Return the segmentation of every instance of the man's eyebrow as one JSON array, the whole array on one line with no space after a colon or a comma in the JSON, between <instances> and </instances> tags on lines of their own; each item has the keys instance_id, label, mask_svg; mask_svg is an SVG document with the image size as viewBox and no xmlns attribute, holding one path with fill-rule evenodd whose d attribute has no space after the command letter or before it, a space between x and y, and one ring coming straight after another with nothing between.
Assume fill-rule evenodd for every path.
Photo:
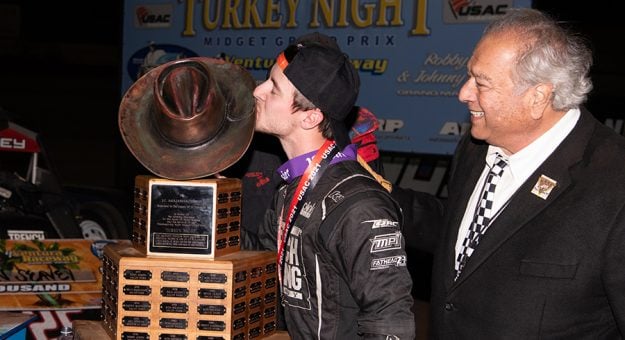
<instances>
[{"instance_id":1,"label":"man's eyebrow","mask_svg":"<svg viewBox=\"0 0 625 340\"><path fill-rule=\"evenodd\" d=\"M478 79L483 80L490 82L492 81L492 78L490 77L486 74L482 72L478 72L474 73L473 72L469 72L472 76Z\"/></svg>"}]
</instances>

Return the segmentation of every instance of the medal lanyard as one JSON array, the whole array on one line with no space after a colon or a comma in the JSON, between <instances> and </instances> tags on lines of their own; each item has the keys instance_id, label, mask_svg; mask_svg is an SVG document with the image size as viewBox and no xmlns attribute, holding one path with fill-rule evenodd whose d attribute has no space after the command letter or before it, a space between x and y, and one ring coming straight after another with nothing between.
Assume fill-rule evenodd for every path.
<instances>
[{"instance_id":1,"label":"medal lanyard","mask_svg":"<svg viewBox=\"0 0 625 340\"><path fill-rule=\"evenodd\" d=\"M295 192L292 198L288 209L284 226L278 228L278 240L277 261L279 265L279 274L280 282L282 282L282 272L285 256L284 249L288 241L295 217L302 205L308 189L312 189L323 172L331 160L338 151L335 141L327 140L317 152L306 169L299 182ZM282 218L284 221L284 214Z\"/></svg>"}]
</instances>

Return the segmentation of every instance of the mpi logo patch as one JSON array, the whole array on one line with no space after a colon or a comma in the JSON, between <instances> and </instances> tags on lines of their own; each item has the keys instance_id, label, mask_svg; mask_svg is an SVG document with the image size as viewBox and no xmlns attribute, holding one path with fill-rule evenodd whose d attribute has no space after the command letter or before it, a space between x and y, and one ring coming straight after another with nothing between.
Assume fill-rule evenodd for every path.
<instances>
[{"instance_id":1,"label":"mpi logo patch","mask_svg":"<svg viewBox=\"0 0 625 340\"><path fill-rule=\"evenodd\" d=\"M513 0L446 0L442 1L443 9L443 18L445 24L485 22L490 21L505 14L508 9L513 7Z\"/></svg>"},{"instance_id":2,"label":"mpi logo patch","mask_svg":"<svg viewBox=\"0 0 625 340\"><path fill-rule=\"evenodd\" d=\"M371 251L369 252L374 253L397 249L401 249L401 235L400 231L395 233L379 235L375 236L372 240Z\"/></svg>"}]
</instances>

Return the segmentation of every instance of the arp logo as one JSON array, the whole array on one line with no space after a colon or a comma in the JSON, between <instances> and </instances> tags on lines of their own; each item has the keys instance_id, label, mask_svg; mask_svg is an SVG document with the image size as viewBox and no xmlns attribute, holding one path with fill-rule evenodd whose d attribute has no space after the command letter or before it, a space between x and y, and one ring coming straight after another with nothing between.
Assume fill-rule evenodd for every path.
<instances>
[{"instance_id":1,"label":"arp logo","mask_svg":"<svg viewBox=\"0 0 625 340\"><path fill-rule=\"evenodd\" d=\"M400 129L404 126L404 124L403 120L391 119L378 119L379 123L378 131L381 132L390 132L394 133Z\"/></svg>"},{"instance_id":2,"label":"arp logo","mask_svg":"<svg viewBox=\"0 0 625 340\"><path fill-rule=\"evenodd\" d=\"M471 124L468 122L459 122L449 121L444 123L439 132L439 135L453 135L458 136L463 135L470 130Z\"/></svg>"}]
</instances>

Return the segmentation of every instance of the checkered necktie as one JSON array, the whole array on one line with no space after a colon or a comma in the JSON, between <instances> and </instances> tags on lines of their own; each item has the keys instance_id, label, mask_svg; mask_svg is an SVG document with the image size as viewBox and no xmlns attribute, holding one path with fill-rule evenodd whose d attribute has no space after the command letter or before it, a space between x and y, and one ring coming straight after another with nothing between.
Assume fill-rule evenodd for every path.
<instances>
[{"instance_id":1,"label":"checkered necktie","mask_svg":"<svg viewBox=\"0 0 625 340\"><path fill-rule=\"evenodd\" d=\"M456 276L456 280L465 266L468 259L479 244L481 236L483 235L490 224L493 214L492 208L494 195L497 183L498 183L505 168L508 164L498 152L494 164L487 176L480 199L476 208L475 214L462 245L455 264Z\"/></svg>"}]
</instances>

